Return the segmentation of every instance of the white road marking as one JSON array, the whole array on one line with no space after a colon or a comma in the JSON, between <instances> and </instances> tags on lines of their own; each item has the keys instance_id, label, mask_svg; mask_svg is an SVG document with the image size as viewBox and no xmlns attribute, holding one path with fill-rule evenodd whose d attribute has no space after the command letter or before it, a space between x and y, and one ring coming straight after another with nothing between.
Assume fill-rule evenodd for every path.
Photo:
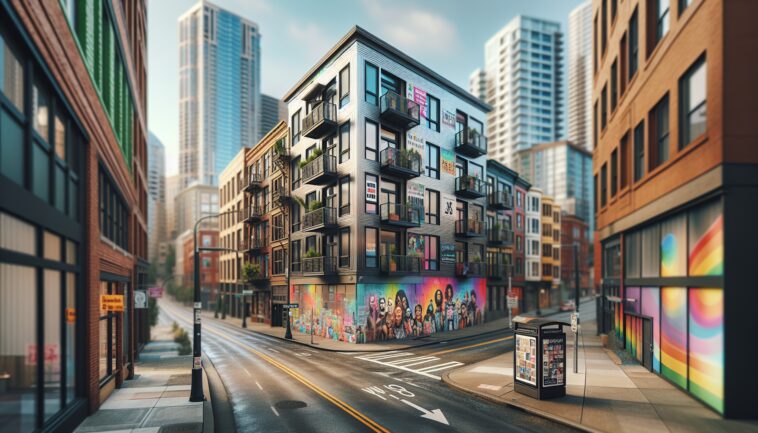
<instances>
[{"instance_id":1,"label":"white road marking","mask_svg":"<svg viewBox=\"0 0 758 433\"><path fill-rule=\"evenodd\" d=\"M252 377L251 373L245 368L243 366L243 371L250 377Z\"/></svg>"},{"instance_id":2,"label":"white road marking","mask_svg":"<svg viewBox=\"0 0 758 433\"><path fill-rule=\"evenodd\" d=\"M269 348L267 349L273 352L278 353L279 353L279 351L273 348Z\"/></svg>"},{"instance_id":3,"label":"white road marking","mask_svg":"<svg viewBox=\"0 0 758 433\"><path fill-rule=\"evenodd\" d=\"M371 354L355 356L355 358L392 368L409 372L424 376L432 379L441 380L441 377L430 373L464 365L464 363L456 361L451 361L440 363L435 362L442 360L438 357L429 355L423 356L418 356L410 352L402 352L392 351L379 354ZM424 368L411 368L409 367L420 366L424 364Z\"/></svg>"},{"instance_id":4,"label":"white road marking","mask_svg":"<svg viewBox=\"0 0 758 433\"><path fill-rule=\"evenodd\" d=\"M280 416L278 412L274 406L270 406L272 411L273 411L274 414L278 417Z\"/></svg>"},{"instance_id":5,"label":"white road marking","mask_svg":"<svg viewBox=\"0 0 758 433\"><path fill-rule=\"evenodd\" d=\"M416 370L419 372L423 372L428 373L455 367L463 365L463 363L455 361L451 361L446 363L428 367L422 368L424 369Z\"/></svg>"},{"instance_id":6,"label":"white road marking","mask_svg":"<svg viewBox=\"0 0 758 433\"><path fill-rule=\"evenodd\" d=\"M394 395L390 394L391 397L397 400L399 400L399 397L398 397Z\"/></svg>"},{"instance_id":7,"label":"white road marking","mask_svg":"<svg viewBox=\"0 0 758 433\"><path fill-rule=\"evenodd\" d=\"M263 389L259 382L258 381L255 382L257 386L260 390L264 390Z\"/></svg>"},{"instance_id":8,"label":"white road marking","mask_svg":"<svg viewBox=\"0 0 758 433\"><path fill-rule=\"evenodd\" d=\"M489 374L507 376L513 376L513 368L507 368L488 366L479 366L470 370L469 372L474 373Z\"/></svg>"},{"instance_id":9,"label":"white road marking","mask_svg":"<svg viewBox=\"0 0 758 433\"><path fill-rule=\"evenodd\" d=\"M440 409L428 410L409 401L404 399L401 399L402 402L422 412L421 417L436 421L449 426L449 423L444 415Z\"/></svg>"}]
</instances>

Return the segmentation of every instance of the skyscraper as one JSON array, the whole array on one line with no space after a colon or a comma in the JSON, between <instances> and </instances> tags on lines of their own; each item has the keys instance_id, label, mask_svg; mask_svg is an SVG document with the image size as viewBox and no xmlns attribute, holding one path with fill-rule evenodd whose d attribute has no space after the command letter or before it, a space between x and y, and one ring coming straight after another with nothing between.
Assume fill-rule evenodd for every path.
<instances>
[{"instance_id":1,"label":"skyscraper","mask_svg":"<svg viewBox=\"0 0 758 433\"><path fill-rule=\"evenodd\" d=\"M487 84L485 71L481 68L477 68L470 74L469 79L469 86L470 92L475 96L481 100L486 100Z\"/></svg>"},{"instance_id":2,"label":"skyscraper","mask_svg":"<svg viewBox=\"0 0 758 433\"><path fill-rule=\"evenodd\" d=\"M166 239L166 210L165 205L166 201L165 152L164 146L160 140L151 132L149 132L148 139L148 162L147 181L148 203L148 257L151 262L157 262L158 254L159 244Z\"/></svg>"},{"instance_id":3,"label":"skyscraper","mask_svg":"<svg viewBox=\"0 0 758 433\"><path fill-rule=\"evenodd\" d=\"M180 53L180 187L185 188L195 181L208 185L217 185L219 174L243 146L256 142L259 136L261 99L260 90L260 37L257 24L202 0L179 19L180 35L179 49Z\"/></svg>"},{"instance_id":4,"label":"skyscraper","mask_svg":"<svg viewBox=\"0 0 758 433\"><path fill-rule=\"evenodd\" d=\"M278 124L279 121L287 121L287 106L280 100L269 95L261 94L261 126L259 132L259 140ZM254 143L250 143L251 147Z\"/></svg>"},{"instance_id":5,"label":"skyscraper","mask_svg":"<svg viewBox=\"0 0 758 433\"><path fill-rule=\"evenodd\" d=\"M592 5L590 0L579 6L570 13L568 25L568 101L567 122L568 136L569 140L589 151L593 149L592 136L592 47Z\"/></svg>"},{"instance_id":6,"label":"skyscraper","mask_svg":"<svg viewBox=\"0 0 758 433\"><path fill-rule=\"evenodd\" d=\"M563 38L559 23L530 17L517 16L485 43L485 56L484 79L486 83L485 101L493 107L488 117L489 156L509 166L515 166L516 153L520 150L527 149L536 143L555 141L562 135L562 83L563 65L562 56ZM481 78L471 81L477 86L468 90L477 97L482 93L479 89Z\"/></svg>"}]
</instances>

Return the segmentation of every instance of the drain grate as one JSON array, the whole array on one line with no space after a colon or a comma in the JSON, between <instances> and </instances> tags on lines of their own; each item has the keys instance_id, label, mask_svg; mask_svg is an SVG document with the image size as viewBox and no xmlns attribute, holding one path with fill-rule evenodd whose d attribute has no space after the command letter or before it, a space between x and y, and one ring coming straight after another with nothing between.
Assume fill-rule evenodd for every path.
<instances>
[{"instance_id":1,"label":"drain grate","mask_svg":"<svg viewBox=\"0 0 758 433\"><path fill-rule=\"evenodd\" d=\"M278 409L282 410L293 409L298 409L306 407L307 405L304 401L286 400L277 402L274 406Z\"/></svg>"}]
</instances>

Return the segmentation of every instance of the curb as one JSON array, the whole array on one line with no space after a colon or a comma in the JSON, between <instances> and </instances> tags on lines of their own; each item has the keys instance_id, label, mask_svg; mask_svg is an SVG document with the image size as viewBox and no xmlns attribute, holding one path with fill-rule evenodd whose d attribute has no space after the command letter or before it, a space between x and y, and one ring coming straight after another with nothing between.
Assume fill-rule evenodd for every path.
<instances>
[{"instance_id":1,"label":"curb","mask_svg":"<svg viewBox=\"0 0 758 433\"><path fill-rule=\"evenodd\" d=\"M451 388L456 390L488 401L494 403L503 405L520 410L527 413L567 426L578 430L590 433L607 433L593 428L592 428L538 409L502 400L488 394L481 393L477 392L458 384L449 378L449 374L455 371L455 370L442 374L441 381Z\"/></svg>"},{"instance_id":2,"label":"curb","mask_svg":"<svg viewBox=\"0 0 758 433\"><path fill-rule=\"evenodd\" d=\"M202 375L203 379L203 391L205 398L202 407L203 414L202 431L204 433L214 433L214 417L209 383L207 369L209 368L204 365L203 369L206 373ZM210 368L212 368L215 373L215 369L211 364ZM205 360L209 361L208 357L204 356Z\"/></svg>"}]
</instances>

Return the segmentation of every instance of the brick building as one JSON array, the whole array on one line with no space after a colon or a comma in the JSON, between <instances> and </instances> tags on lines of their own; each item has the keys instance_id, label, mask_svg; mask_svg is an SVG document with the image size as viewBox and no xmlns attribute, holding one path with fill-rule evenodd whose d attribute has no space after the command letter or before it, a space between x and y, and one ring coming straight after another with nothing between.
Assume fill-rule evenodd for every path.
<instances>
[{"instance_id":1,"label":"brick building","mask_svg":"<svg viewBox=\"0 0 758 433\"><path fill-rule=\"evenodd\" d=\"M574 299L575 279L575 272L576 270L573 244L578 244L578 253L579 285L582 297L590 294L592 286L590 282L589 259L589 246L592 241L587 223L575 215L563 214L561 218L560 242L561 266L561 281L564 288L562 299Z\"/></svg>"},{"instance_id":2,"label":"brick building","mask_svg":"<svg viewBox=\"0 0 758 433\"><path fill-rule=\"evenodd\" d=\"M199 251L200 265L200 285L202 308L207 309L212 309L215 307L218 297L220 283L219 260L219 251ZM191 233L183 238L182 247L181 252L183 256L182 265L183 269L182 276L182 282L185 287L194 287L194 239ZM217 247L219 244L219 230L212 228L200 228L197 232L197 239L198 247Z\"/></svg>"}]
</instances>

